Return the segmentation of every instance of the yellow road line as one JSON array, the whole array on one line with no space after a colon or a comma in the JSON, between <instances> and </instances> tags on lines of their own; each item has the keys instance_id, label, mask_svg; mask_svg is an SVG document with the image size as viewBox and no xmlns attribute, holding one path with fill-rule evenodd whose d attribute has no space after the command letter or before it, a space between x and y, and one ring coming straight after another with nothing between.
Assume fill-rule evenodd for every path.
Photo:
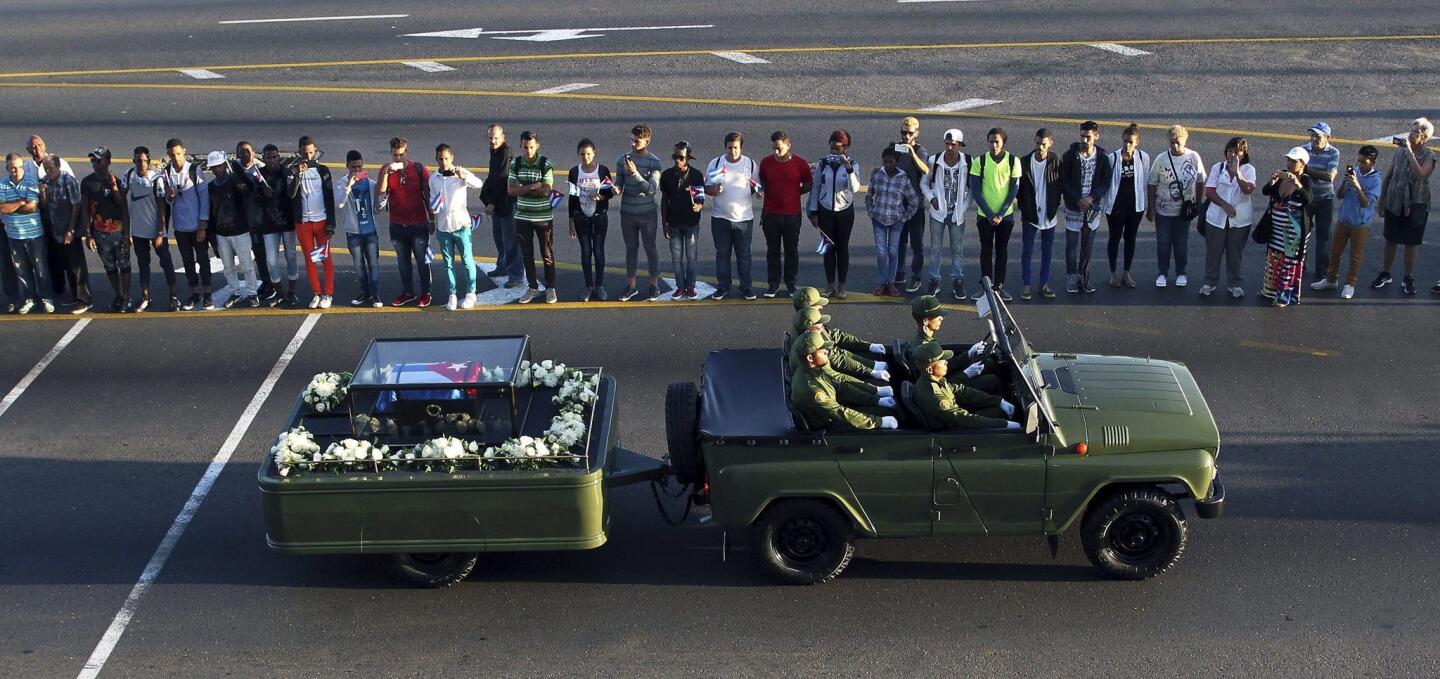
<instances>
[{"instance_id":1,"label":"yellow road line","mask_svg":"<svg viewBox=\"0 0 1440 679\"><path fill-rule=\"evenodd\" d=\"M1302 354L1320 357L1339 357L1341 352L1333 350L1322 350L1296 345L1252 341L1246 340L1239 343L1243 347Z\"/></svg>"},{"instance_id":2,"label":"yellow road line","mask_svg":"<svg viewBox=\"0 0 1440 679\"><path fill-rule=\"evenodd\" d=\"M559 99L706 106L723 106L780 109L866 114L885 114L1030 122L1045 124L1080 124L1087 119L968 111L933 112L903 107L882 107L812 102L797 102L712 98L611 94L580 92L541 94L530 92L425 88L401 88L240 84L161 83L0 82L0 88L112 90L150 90L313 93ZM1308 141L1309 135L1187 126L1190 133L1300 141ZM1095 120L1098 124L1116 128L1128 127L1130 121ZM1330 140L1336 144L1363 145L1369 141L1336 137ZM1138 128L1167 131L1170 124L1136 123Z\"/></svg>"},{"instance_id":3,"label":"yellow road line","mask_svg":"<svg viewBox=\"0 0 1440 679\"><path fill-rule=\"evenodd\" d=\"M1096 38L1080 40L994 42L982 43L905 44L742 48L737 51L755 54L788 54L1007 49L1074 47L1090 46L1095 43L1109 43L1132 46L1241 44L1276 44L1440 40L1440 34L1393 34L1375 35L1179 38L1125 39ZM0 78L57 77L173 73L183 69L200 69L216 71L266 70L387 65L397 65L412 61L432 61L440 63L483 63L546 60L580 60L614 58L639 58L685 56L712 56L712 50L688 49L678 50L542 53L503 55L407 57L400 58L186 66L18 72L0 73Z\"/></svg>"}]
</instances>

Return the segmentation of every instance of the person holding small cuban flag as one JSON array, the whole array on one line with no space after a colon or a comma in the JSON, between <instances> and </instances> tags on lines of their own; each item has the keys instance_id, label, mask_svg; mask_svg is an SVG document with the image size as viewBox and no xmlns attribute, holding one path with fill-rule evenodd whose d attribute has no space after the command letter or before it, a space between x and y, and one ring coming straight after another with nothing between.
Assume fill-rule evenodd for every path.
<instances>
[{"instance_id":1,"label":"person holding small cuban flag","mask_svg":"<svg viewBox=\"0 0 1440 679\"><path fill-rule=\"evenodd\" d=\"M436 147L435 155L438 167L430 176L429 182L431 214L451 291L445 308L453 311L459 308L471 309L476 303L476 268L471 247L471 219L468 206L468 189L481 189L484 182L467 169L454 163L453 151L449 145L442 143ZM463 300L459 298L460 291L456 279L457 270L462 265L466 273Z\"/></svg>"},{"instance_id":2,"label":"person holding small cuban flag","mask_svg":"<svg viewBox=\"0 0 1440 679\"><path fill-rule=\"evenodd\" d=\"M662 233L669 243L675 275L676 289L672 296L673 300L696 299L697 237L700 214L705 201L704 174L691 164L695 158L688 142L681 141L675 145L671 158L675 164L660 175Z\"/></svg>"},{"instance_id":3,"label":"person holding small cuban flag","mask_svg":"<svg viewBox=\"0 0 1440 679\"><path fill-rule=\"evenodd\" d=\"M537 277L535 262L536 241L538 241L545 277L545 303L554 303L559 300L555 289L555 264L553 248L553 166L547 158L539 153L540 139L534 131L526 130L521 133L521 154L512 159L507 176L509 195L516 198L515 214L517 235L521 248L528 289L517 302L523 304L533 302L539 295L539 281Z\"/></svg>"},{"instance_id":4,"label":"person holding small cuban flag","mask_svg":"<svg viewBox=\"0 0 1440 679\"><path fill-rule=\"evenodd\" d=\"M605 300L607 296L604 287L603 278L606 265L605 252L605 240L608 229L608 208L610 200L615 194L615 185L609 168L597 162L595 144L586 137L577 144L577 153L581 162L570 169L567 176L569 188L568 211L570 222L569 235L572 240L578 240L581 248L581 262L586 288L581 301Z\"/></svg>"},{"instance_id":5,"label":"person holding small cuban flag","mask_svg":"<svg viewBox=\"0 0 1440 679\"><path fill-rule=\"evenodd\" d=\"M716 253L717 289L710 298L720 300L731 294L731 255L733 252L740 284L740 295L749 300L755 299L751 273L751 243L755 218L754 209L754 198L759 195L764 198L759 182L759 165L749 157L742 154L744 137L739 131L726 133L724 140L726 153L711 160L706 169L706 192L712 199L711 231L715 241Z\"/></svg>"}]
</instances>

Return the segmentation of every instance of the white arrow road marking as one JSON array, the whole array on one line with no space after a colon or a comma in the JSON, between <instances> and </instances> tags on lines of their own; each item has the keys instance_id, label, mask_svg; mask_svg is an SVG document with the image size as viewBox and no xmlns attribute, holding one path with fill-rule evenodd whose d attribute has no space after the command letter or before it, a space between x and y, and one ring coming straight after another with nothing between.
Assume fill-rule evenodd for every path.
<instances>
[{"instance_id":1,"label":"white arrow road marking","mask_svg":"<svg viewBox=\"0 0 1440 679\"><path fill-rule=\"evenodd\" d=\"M936 106L920 109L925 112L952 112L965 110L997 104L1004 103L999 100L995 100L976 98L970 98L952 102Z\"/></svg>"},{"instance_id":2,"label":"white arrow road marking","mask_svg":"<svg viewBox=\"0 0 1440 679\"><path fill-rule=\"evenodd\" d=\"M716 56L743 64L767 64L772 62L744 52L734 51L718 51L711 53Z\"/></svg>"},{"instance_id":3,"label":"white arrow road marking","mask_svg":"<svg viewBox=\"0 0 1440 679\"><path fill-rule=\"evenodd\" d=\"M426 72L431 73L453 71L457 69L450 66L433 61L407 61L402 63L407 66Z\"/></svg>"},{"instance_id":4,"label":"white arrow road marking","mask_svg":"<svg viewBox=\"0 0 1440 679\"><path fill-rule=\"evenodd\" d=\"M498 279L492 279L497 287L477 294L477 306L484 306L501 305L514 303L525 294L527 287L523 285L514 288L506 289ZM495 262L477 262L477 280L495 269ZM533 303L543 303L543 298L539 298ZM539 289L543 291L545 289L542 282Z\"/></svg>"},{"instance_id":5,"label":"white arrow road marking","mask_svg":"<svg viewBox=\"0 0 1440 679\"><path fill-rule=\"evenodd\" d=\"M600 37L605 33L623 31L699 29L711 28L715 25L673 25L671 26L651 26L555 29L524 29L488 31L482 28L462 29L420 33L405 34L401 37L433 37L474 39L482 37L497 39L544 42Z\"/></svg>"},{"instance_id":6,"label":"white arrow road marking","mask_svg":"<svg viewBox=\"0 0 1440 679\"><path fill-rule=\"evenodd\" d=\"M378 15L354 15L319 17L305 17L233 20L217 21L220 25L298 22L332 21L347 20L404 18L410 16L407 14L382 14Z\"/></svg>"},{"instance_id":7,"label":"white arrow road marking","mask_svg":"<svg viewBox=\"0 0 1440 679\"><path fill-rule=\"evenodd\" d=\"M1138 49L1131 47L1114 43L1095 43L1088 46L1126 56L1134 56L1151 55L1152 53L1147 51Z\"/></svg>"},{"instance_id":8,"label":"white arrow road marking","mask_svg":"<svg viewBox=\"0 0 1440 679\"><path fill-rule=\"evenodd\" d=\"M597 86L598 84L577 82L539 90L533 92L533 94L559 94L588 88Z\"/></svg>"},{"instance_id":9,"label":"white arrow road marking","mask_svg":"<svg viewBox=\"0 0 1440 679\"><path fill-rule=\"evenodd\" d=\"M180 73L196 79L221 79L226 77L218 73L205 69L179 69Z\"/></svg>"},{"instance_id":10,"label":"white arrow road marking","mask_svg":"<svg viewBox=\"0 0 1440 679\"><path fill-rule=\"evenodd\" d=\"M212 273L216 273L223 272L224 265L222 260L217 257L212 255L210 258L210 269ZM174 272L183 274L185 271L183 264L174 269Z\"/></svg>"},{"instance_id":11,"label":"white arrow road marking","mask_svg":"<svg viewBox=\"0 0 1440 679\"><path fill-rule=\"evenodd\" d=\"M697 300L705 300L717 290L710 284L697 280L695 286L697 294ZM673 278L662 278L661 280L672 289L669 292L660 296L659 301L676 301L674 296L676 292L676 280Z\"/></svg>"}]
</instances>

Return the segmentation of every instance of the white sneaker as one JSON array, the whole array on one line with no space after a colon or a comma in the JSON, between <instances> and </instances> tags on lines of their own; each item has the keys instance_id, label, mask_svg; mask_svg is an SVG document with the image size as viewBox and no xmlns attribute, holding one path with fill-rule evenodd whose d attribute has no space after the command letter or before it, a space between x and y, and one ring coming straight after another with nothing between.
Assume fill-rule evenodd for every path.
<instances>
[{"instance_id":1,"label":"white sneaker","mask_svg":"<svg viewBox=\"0 0 1440 679\"><path fill-rule=\"evenodd\" d=\"M1337 285L1323 278L1312 283L1309 287L1313 290L1320 291L1334 288Z\"/></svg>"},{"instance_id":2,"label":"white sneaker","mask_svg":"<svg viewBox=\"0 0 1440 679\"><path fill-rule=\"evenodd\" d=\"M458 302L456 294L450 294L447 301L445 306L448 310L453 311L457 310L458 306Z\"/></svg>"},{"instance_id":3,"label":"white sneaker","mask_svg":"<svg viewBox=\"0 0 1440 679\"><path fill-rule=\"evenodd\" d=\"M1166 276L1162 274L1158 276L1155 282L1155 287L1159 288L1163 288L1167 287L1167 280Z\"/></svg>"},{"instance_id":4,"label":"white sneaker","mask_svg":"<svg viewBox=\"0 0 1440 679\"><path fill-rule=\"evenodd\" d=\"M329 295L325 295L320 297L319 308L323 309L327 309L331 307L333 302L333 298Z\"/></svg>"},{"instance_id":5,"label":"white sneaker","mask_svg":"<svg viewBox=\"0 0 1440 679\"><path fill-rule=\"evenodd\" d=\"M1244 289L1238 286L1227 288L1232 297L1238 299L1243 298L1245 294Z\"/></svg>"},{"instance_id":6,"label":"white sneaker","mask_svg":"<svg viewBox=\"0 0 1440 679\"><path fill-rule=\"evenodd\" d=\"M319 308L321 304L321 296L315 294L312 298L308 305L308 308L313 309Z\"/></svg>"},{"instance_id":7,"label":"white sneaker","mask_svg":"<svg viewBox=\"0 0 1440 679\"><path fill-rule=\"evenodd\" d=\"M384 304L377 299L372 298L371 303L371 308L383 308Z\"/></svg>"},{"instance_id":8,"label":"white sneaker","mask_svg":"<svg viewBox=\"0 0 1440 679\"><path fill-rule=\"evenodd\" d=\"M1176 277L1175 282L1176 287L1183 287L1187 286L1188 282L1188 278L1185 274L1181 274Z\"/></svg>"},{"instance_id":9,"label":"white sneaker","mask_svg":"<svg viewBox=\"0 0 1440 679\"><path fill-rule=\"evenodd\" d=\"M472 292L465 295L461 303L461 308L470 309L476 305L476 294Z\"/></svg>"},{"instance_id":10,"label":"white sneaker","mask_svg":"<svg viewBox=\"0 0 1440 679\"><path fill-rule=\"evenodd\" d=\"M1199 294L1202 296L1210 296L1216 289L1213 285L1205 284L1199 290Z\"/></svg>"},{"instance_id":11,"label":"white sneaker","mask_svg":"<svg viewBox=\"0 0 1440 679\"><path fill-rule=\"evenodd\" d=\"M1355 292L1355 288L1351 285L1347 284L1343 286L1340 297L1343 299L1352 299Z\"/></svg>"}]
</instances>

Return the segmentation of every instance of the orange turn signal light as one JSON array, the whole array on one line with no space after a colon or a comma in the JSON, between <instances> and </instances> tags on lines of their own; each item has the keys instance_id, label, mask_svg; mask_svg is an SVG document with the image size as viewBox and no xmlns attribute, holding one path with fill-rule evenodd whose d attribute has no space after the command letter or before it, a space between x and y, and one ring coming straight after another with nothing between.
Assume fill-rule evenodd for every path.
<instances>
[{"instance_id":1,"label":"orange turn signal light","mask_svg":"<svg viewBox=\"0 0 1440 679\"><path fill-rule=\"evenodd\" d=\"M1074 447L1076 454L1082 456L1086 456L1088 453L1088 446L1086 442L1078 442Z\"/></svg>"}]
</instances>

